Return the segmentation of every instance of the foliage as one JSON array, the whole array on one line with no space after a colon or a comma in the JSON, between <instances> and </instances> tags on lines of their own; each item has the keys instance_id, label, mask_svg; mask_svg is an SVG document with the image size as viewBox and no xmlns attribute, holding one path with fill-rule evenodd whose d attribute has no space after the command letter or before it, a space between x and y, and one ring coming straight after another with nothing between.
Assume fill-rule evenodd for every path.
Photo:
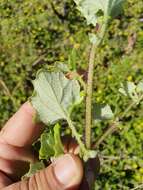
<instances>
[{"instance_id":1,"label":"foliage","mask_svg":"<svg viewBox=\"0 0 143 190\"><path fill-rule=\"evenodd\" d=\"M67 119L69 116L71 107L80 102L80 87L77 81L75 80L70 80L66 78L62 72L49 72L45 71L39 71L37 75L37 77L33 82L34 86L35 94L31 99L31 101L34 107L37 111L40 118L43 123L48 124L52 124L57 121L62 119L69 120Z\"/></svg>"},{"instance_id":2,"label":"foliage","mask_svg":"<svg viewBox=\"0 0 143 190\"><path fill-rule=\"evenodd\" d=\"M40 138L41 145L40 149L39 154L40 159L45 159L47 160L51 158L52 157L57 157L63 154L64 153L64 149L61 141L60 130L61 126L58 124L56 124L53 128L55 129L48 131L50 132L44 132L41 136L41 140Z\"/></svg>"},{"instance_id":3,"label":"foliage","mask_svg":"<svg viewBox=\"0 0 143 190\"><path fill-rule=\"evenodd\" d=\"M142 99L143 87L143 82L141 81L137 84L138 85L134 84L134 82L128 82L130 81L127 82L123 84L121 84L121 89L120 87L119 92L125 96L126 96L132 99L132 101L138 103L136 104L140 103L140 99Z\"/></svg>"},{"instance_id":4,"label":"foliage","mask_svg":"<svg viewBox=\"0 0 143 190\"><path fill-rule=\"evenodd\" d=\"M95 104L94 106L93 119L96 121L102 121L110 119L113 119L114 115L109 105L101 104Z\"/></svg>"},{"instance_id":5,"label":"foliage","mask_svg":"<svg viewBox=\"0 0 143 190\"><path fill-rule=\"evenodd\" d=\"M96 26L96 24L100 24L103 18L103 23L104 21L104 20L108 19L109 16L114 17L119 16L117 15L121 13L122 5L122 3L124 0L91 0L74 0L77 5L78 9L83 15L86 19L88 24L92 24L92 25ZM103 17L102 19L100 18ZM103 12L100 12L101 11Z\"/></svg>"},{"instance_id":6,"label":"foliage","mask_svg":"<svg viewBox=\"0 0 143 190\"><path fill-rule=\"evenodd\" d=\"M37 112L37 115L40 121L48 125L58 122L60 120L66 120L72 132L72 134L76 139L80 147L80 153L83 159L86 160L91 157L93 157L96 155L94 151L87 150L82 142L81 138L81 134L78 133L70 117L71 110L73 110L74 105L78 104L81 102L80 91L80 87L78 83L79 82L74 79L67 79L61 71L52 71L40 70L37 74L37 78L33 81L34 89L34 94L31 98L31 102L33 106ZM54 151L61 149L61 143L57 143L57 145ZM56 135L55 142L58 136L56 134L57 134L57 130L54 130L54 135ZM44 155L48 157L51 155ZM52 138L51 134L50 137ZM44 143L43 146L45 145Z\"/></svg>"},{"instance_id":7,"label":"foliage","mask_svg":"<svg viewBox=\"0 0 143 190\"><path fill-rule=\"evenodd\" d=\"M70 68L78 68L80 72L87 69L88 40L87 33L92 33L92 29L89 25L88 29L82 17L77 10L73 1L65 0L61 2L54 0L53 4L60 15L55 12L47 0L38 1L33 0L29 1L6 1L2 0L0 3L0 15L1 19L0 24L0 110L0 125L2 126L6 120L10 117L27 98L31 93L32 89L32 85L30 81L35 75L37 69L51 64L58 60L63 61L68 64ZM122 97L118 90L123 82L127 80L138 84L138 81L142 80L143 71L142 66L142 62L143 56L142 52L143 42L142 22L143 2L140 0L127 0L124 9L124 17L120 16L110 24L108 35L110 39L110 47L107 38L96 56L97 65L94 76L94 98L95 102L109 104L115 111L115 115L122 113L130 102L126 97ZM107 138L105 142L100 147L102 166L100 174L96 182L95 189L124 189L129 189L135 187L143 181L143 174L142 170L143 166L142 148L143 130L142 109L143 105L141 104L129 112L124 120L124 127L120 125L121 131ZM72 112L72 117L76 122L76 128L82 133L84 107L82 104ZM108 121L97 123L93 126L93 141L97 138L108 125ZM76 65L70 62L66 60L76 60ZM70 133L70 130L64 129L63 133Z\"/></svg>"}]
</instances>

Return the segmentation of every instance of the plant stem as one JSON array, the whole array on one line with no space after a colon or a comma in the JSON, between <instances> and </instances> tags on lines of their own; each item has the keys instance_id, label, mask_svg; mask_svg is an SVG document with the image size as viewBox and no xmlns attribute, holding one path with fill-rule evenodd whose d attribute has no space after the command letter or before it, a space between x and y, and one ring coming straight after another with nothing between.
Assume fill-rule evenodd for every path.
<instances>
[{"instance_id":1,"label":"plant stem","mask_svg":"<svg viewBox=\"0 0 143 190\"><path fill-rule=\"evenodd\" d=\"M136 187L129 190L137 190L138 188L138 190L143 188L143 184L141 184Z\"/></svg>"},{"instance_id":2,"label":"plant stem","mask_svg":"<svg viewBox=\"0 0 143 190\"><path fill-rule=\"evenodd\" d=\"M86 91L86 84L83 79L82 76L80 76L77 72L77 79L83 88L84 91Z\"/></svg>"},{"instance_id":3,"label":"plant stem","mask_svg":"<svg viewBox=\"0 0 143 190\"><path fill-rule=\"evenodd\" d=\"M91 133L92 117L91 119L92 111L92 95L93 79L94 68L95 54L96 46L94 43L91 48L89 64L88 75L87 87L86 92L86 116L85 127L86 125L85 130L85 140L86 146L89 150L91 146Z\"/></svg>"},{"instance_id":4,"label":"plant stem","mask_svg":"<svg viewBox=\"0 0 143 190\"><path fill-rule=\"evenodd\" d=\"M89 62L88 75L87 85L86 92L86 107L85 124L85 143L87 148L90 149L91 147L91 134L92 118L92 99L93 83L94 66L95 58L95 54L96 50L101 44L104 37L108 22L108 20L106 20L101 29L98 35L98 39L96 43L97 44L92 44L89 58Z\"/></svg>"},{"instance_id":5,"label":"plant stem","mask_svg":"<svg viewBox=\"0 0 143 190\"><path fill-rule=\"evenodd\" d=\"M67 121L69 126L72 131L73 136L74 136L77 141L77 143L78 143L81 150L83 154L85 153L86 155L87 150L84 144L81 139L81 135L77 132L75 126L74 127L73 123L70 118L67 118Z\"/></svg>"}]
</instances>

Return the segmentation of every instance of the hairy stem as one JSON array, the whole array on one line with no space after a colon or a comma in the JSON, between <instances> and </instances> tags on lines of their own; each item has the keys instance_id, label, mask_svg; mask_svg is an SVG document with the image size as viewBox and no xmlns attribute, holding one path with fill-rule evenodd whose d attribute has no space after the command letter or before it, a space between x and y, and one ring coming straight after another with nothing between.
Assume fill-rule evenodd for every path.
<instances>
[{"instance_id":1,"label":"hairy stem","mask_svg":"<svg viewBox=\"0 0 143 190\"><path fill-rule=\"evenodd\" d=\"M91 134L92 118L92 99L93 83L94 66L95 58L95 53L97 48L100 47L101 44L104 37L108 22L108 19L103 25L98 35L98 39L96 43L97 44L92 44L90 54L89 61L88 76L86 92L86 107L85 124L85 143L87 148L90 149L91 147Z\"/></svg>"},{"instance_id":2,"label":"hairy stem","mask_svg":"<svg viewBox=\"0 0 143 190\"><path fill-rule=\"evenodd\" d=\"M86 116L85 127L86 125L85 130L85 139L86 147L90 149L91 145L91 131L92 119L91 115L92 117L92 95L93 79L94 68L95 54L96 46L94 43L91 48L89 64L88 75L87 87L86 92Z\"/></svg>"}]
</instances>

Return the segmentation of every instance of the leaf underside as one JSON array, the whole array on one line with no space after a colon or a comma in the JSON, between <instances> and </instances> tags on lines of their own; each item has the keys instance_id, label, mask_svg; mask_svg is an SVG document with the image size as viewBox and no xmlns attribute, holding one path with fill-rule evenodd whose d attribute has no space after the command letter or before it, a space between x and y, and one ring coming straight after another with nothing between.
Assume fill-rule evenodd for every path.
<instances>
[{"instance_id":1,"label":"leaf underside","mask_svg":"<svg viewBox=\"0 0 143 190\"><path fill-rule=\"evenodd\" d=\"M92 24L92 25L96 26L97 23L100 23L100 16L102 16L98 14L100 10L103 14L103 17L111 17L113 18L117 16L121 13L122 9L122 2L123 4L124 0L74 0L77 5L78 9L86 19L88 24Z\"/></svg>"},{"instance_id":2,"label":"leaf underside","mask_svg":"<svg viewBox=\"0 0 143 190\"><path fill-rule=\"evenodd\" d=\"M137 85L133 82L131 82L127 81L127 82L121 84L121 87L119 88L119 92L123 95L130 98L133 101L138 103L140 100L141 95L143 95L143 81L140 81Z\"/></svg>"},{"instance_id":3,"label":"leaf underside","mask_svg":"<svg viewBox=\"0 0 143 190\"><path fill-rule=\"evenodd\" d=\"M33 106L36 110L39 117L42 122L46 124L52 124L59 120L64 119L66 120L67 116L70 112L71 107L76 104L80 102L80 87L77 81L75 80L70 80L66 78L62 72L49 72L45 70L40 70L37 74L36 78L33 82L35 92L33 96L31 98L31 102Z\"/></svg>"}]
</instances>

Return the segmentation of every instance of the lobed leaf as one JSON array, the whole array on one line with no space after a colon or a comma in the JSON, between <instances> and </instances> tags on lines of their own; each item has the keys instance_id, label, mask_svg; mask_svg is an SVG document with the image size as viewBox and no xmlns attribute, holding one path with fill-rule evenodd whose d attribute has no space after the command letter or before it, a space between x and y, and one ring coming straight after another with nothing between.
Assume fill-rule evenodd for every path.
<instances>
[{"instance_id":1,"label":"lobed leaf","mask_svg":"<svg viewBox=\"0 0 143 190\"><path fill-rule=\"evenodd\" d=\"M92 24L92 25L96 26L97 23L100 23L100 17L103 16L105 20L106 18L107 20L110 16L111 17L113 18L117 16L121 13L122 7L122 2L123 4L124 0L74 0L77 5L78 9L86 19L88 24ZM100 12L101 10L102 12L102 13Z\"/></svg>"},{"instance_id":2,"label":"lobed leaf","mask_svg":"<svg viewBox=\"0 0 143 190\"><path fill-rule=\"evenodd\" d=\"M74 105L79 103L81 99L80 98L80 87L77 81L75 80L70 80L66 78L62 72L49 72L45 70L40 70L37 74L36 78L33 82L35 92L33 96L31 98L31 102L33 106L36 110L39 117L42 122L46 124L52 124L59 120L64 119L66 120L68 115L70 114L70 111L73 106Z\"/></svg>"},{"instance_id":3,"label":"lobed leaf","mask_svg":"<svg viewBox=\"0 0 143 190\"><path fill-rule=\"evenodd\" d=\"M121 83L121 88L119 90L120 93L129 98L136 104L139 104L143 99L143 80L142 80L137 84L136 84L133 82L126 82L122 84Z\"/></svg>"},{"instance_id":4,"label":"lobed leaf","mask_svg":"<svg viewBox=\"0 0 143 190\"><path fill-rule=\"evenodd\" d=\"M36 110L39 118L42 122L48 125L48 124L52 124L58 121L59 120L66 120L68 124L72 131L73 136L75 137L80 147L81 156L84 160L88 160L89 158L93 158L97 155L95 151L87 150L81 139L81 135L77 132L75 126L74 126L72 121L70 118L70 114L76 104L79 104L83 98L82 96L81 98L80 87L77 81L77 80L72 79L72 80L66 78L62 72L56 71L52 71L40 70L37 74L36 78L33 82L35 92L33 96L31 98L31 102L33 106ZM61 146L55 149L61 150ZM59 140L57 144L58 146L60 145ZM44 154L42 151L42 156L44 157L45 152ZM58 135L57 131L53 131ZM42 137L45 138L46 140L46 137ZM45 141L43 144L46 143ZM54 143L56 142L55 140Z\"/></svg>"},{"instance_id":5,"label":"lobed leaf","mask_svg":"<svg viewBox=\"0 0 143 190\"><path fill-rule=\"evenodd\" d=\"M120 87L119 92L125 96L129 97L130 98L135 102L138 102L139 98L139 94L137 92L137 85L134 84L134 82L130 82L128 81L122 84L121 85L121 89ZM138 90L140 86L139 84L138 88Z\"/></svg>"}]
</instances>

